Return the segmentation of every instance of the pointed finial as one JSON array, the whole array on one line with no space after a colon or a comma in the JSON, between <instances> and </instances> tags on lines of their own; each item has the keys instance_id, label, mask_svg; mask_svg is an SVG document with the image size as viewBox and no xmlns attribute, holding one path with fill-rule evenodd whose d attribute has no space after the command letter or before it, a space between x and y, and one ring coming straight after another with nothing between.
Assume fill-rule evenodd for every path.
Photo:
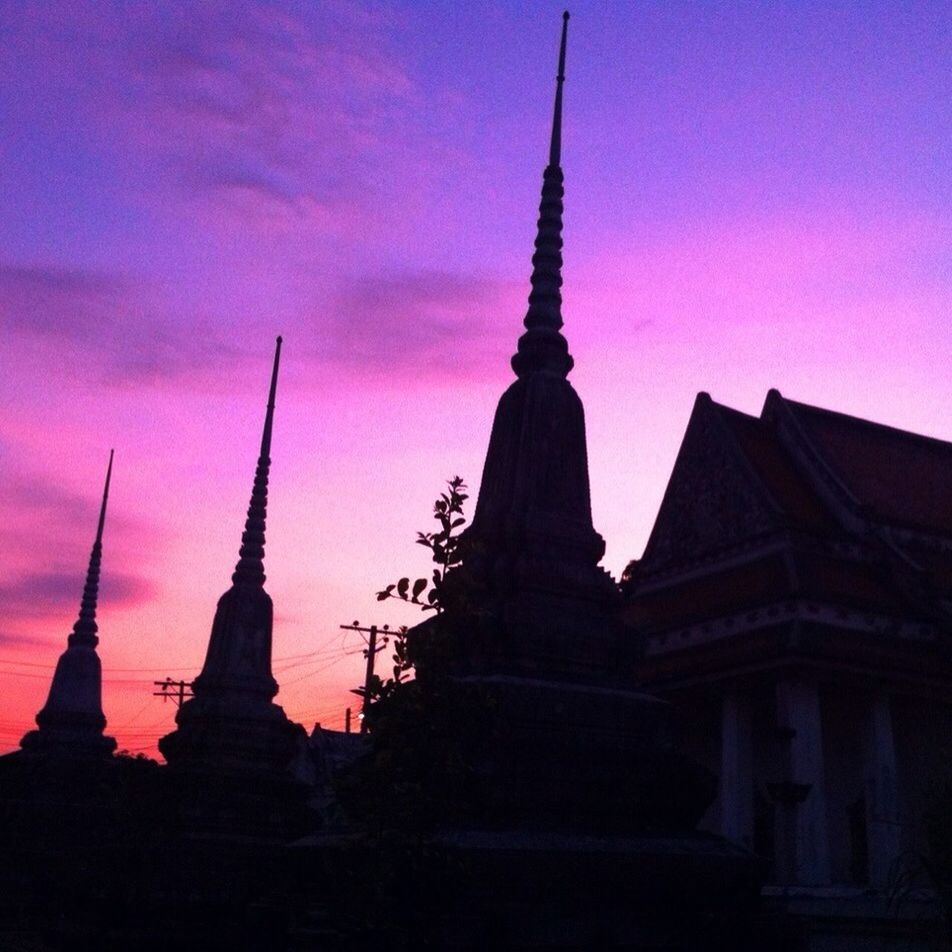
<instances>
[{"instance_id":1,"label":"pointed finial","mask_svg":"<svg viewBox=\"0 0 952 952\"><path fill-rule=\"evenodd\" d=\"M557 85L550 146L549 166L560 166L562 102L562 89L564 80L567 28L569 17L569 13L566 9L563 13L563 20L557 78Z\"/></svg>"},{"instance_id":2,"label":"pointed finial","mask_svg":"<svg viewBox=\"0 0 952 952\"><path fill-rule=\"evenodd\" d=\"M282 341L282 336L277 336L269 394L259 456L237 565L232 577L233 583L248 582L262 587L265 580L263 561L265 540L265 527L272 427L275 404L275 399Z\"/></svg>"},{"instance_id":3,"label":"pointed finial","mask_svg":"<svg viewBox=\"0 0 952 952\"><path fill-rule=\"evenodd\" d=\"M559 332L563 323L561 314L562 254L563 173L560 165L562 104L567 32L569 13L565 10L563 17L556 91L548 167L544 169L542 193L535 245L528 310L524 320L526 331L519 340L518 350L510 363L519 378L532 371L542 371L566 376L574 364L564 337Z\"/></svg>"},{"instance_id":4,"label":"pointed finial","mask_svg":"<svg viewBox=\"0 0 952 952\"><path fill-rule=\"evenodd\" d=\"M70 646L78 644L94 647L98 644L96 614L98 599L98 590L101 568L102 540L114 454L114 450L110 450L110 455L102 498L96 536L91 551L81 603L79 615L68 640Z\"/></svg>"}]
</instances>

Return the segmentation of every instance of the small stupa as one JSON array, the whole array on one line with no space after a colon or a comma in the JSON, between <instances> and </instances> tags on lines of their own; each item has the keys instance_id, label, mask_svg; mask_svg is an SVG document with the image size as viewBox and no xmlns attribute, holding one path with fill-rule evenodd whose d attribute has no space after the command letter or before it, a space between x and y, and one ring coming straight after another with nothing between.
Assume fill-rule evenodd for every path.
<instances>
[{"instance_id":1,"label":"small stupa","mask_svg":"<svg viewBox=\"0 0 952 952\"><path fill-rule=\"evenodd\" d=\"M219 598L203 668L191 687L194 696L181 705L176 717L177 729L159 740L158 747L172 768L279 771L286 767L295 753L303 728L289 721L283 709L272 701L279 689L271 670L273 615L273 602L265 589L264 550L271 440L282 339L278 336L259 456L237 564L230 588Z\"/></svg>"},{"instance_id":2,"label":"small stupa","mask_svg":"<svg viewBox=\"0 0 952 952\"><path fill-rule=\"evenodd\" d=\"M96 649L99 642L96 616L102 555L102 541L113 460L113 450L110 454L95 540L92 546L78 618L68 639L67 648L58 659L46 703L36 716L37 729L27 733L21 740L21 746L25 752L87 758L108 758L117 747L115 739L104 734L106 722L102 707L102 668Z\"/></svg>"}]
</instances>

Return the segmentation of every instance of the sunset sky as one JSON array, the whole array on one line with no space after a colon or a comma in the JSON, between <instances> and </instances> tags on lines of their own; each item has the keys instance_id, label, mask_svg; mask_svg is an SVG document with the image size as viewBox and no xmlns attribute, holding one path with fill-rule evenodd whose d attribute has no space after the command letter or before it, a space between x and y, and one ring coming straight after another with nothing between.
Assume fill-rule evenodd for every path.
<instances>
[{"instance_id":1,"label":"sunset sky","mask_svg":"<svg viewBox=\"0 0 952 952\"><path fill-rule=\"evenodd\" d=\"M274 667L289 716L338 728L362 674L359 639L338 630L341 622L413 623L409 606L376 602L373 592L402 575L426 572L426 551L412 543L446 477L462 474L476 493L496 399L513 378L507 362L521 329L554 87L561 5L547 2L305 0L281 2L7 2L0 5L0 685L0 751L14 748L44 702L54 664L76 617L109 449L116 447L99 616L105 714L121 748L155 754L155 739L173 727L174 706L150 695L154 678L192 678L201 667L217 597L229 586L249 497L276 334L285 336L272 451L266 570L275 608ZM697 391L756 414L767 391L952 440L952 13L947 2L574 2L569 30L562 162L566 177L564 327L577 366L570 377L586 406L594 523L607 540L606 567L616 575L645 545Z\"/></svg>"}]
</instances>

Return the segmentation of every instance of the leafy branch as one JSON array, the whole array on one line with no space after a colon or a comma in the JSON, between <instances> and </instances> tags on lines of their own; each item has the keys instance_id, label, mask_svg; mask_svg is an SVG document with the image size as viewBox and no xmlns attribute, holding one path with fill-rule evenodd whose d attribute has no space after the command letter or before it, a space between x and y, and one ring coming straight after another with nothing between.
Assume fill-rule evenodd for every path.
<instances>
[{"instance_id":1,"label":"leafy branch","mask_svg":"<svg viewBox=\"0 0 952 952\"><path fill-rule=\"evenodd\" d=\"M409 577L404 577L376 593L378 601L395 598L417 605L424 611L432 611L439 615L454 599L454 588L447 585L447 578L462 562L459 531L466 522L463 512L467 486L461 477L456 476L446 482L446 491L440 493L433 506L433 517L439 524L439 530L432 532L418 532L416 542L430 550L435 567L430 579L423 577L411 582ZM393 698L409 680L414 665L411 659L406 626L393 631L383 630L383 644L393 644L392 676L385 679L376 674L371 677L368 686L353 689L352 693L362 698L371 705ZM363 652L366 658L370 647Z\"/></svg>"},{"instance_id":2,"label":"leafy branch","mask_svg":"<svg viewBox=\"0 0 952 952\"><path fill-rule=\"evenodd\" d=\"M459 530L466 522L463 512L463 504L468 497L466 493L467 486L461 477L456 476L446 482L447 492L442 492L434 503L433 518L440 523L439 531L429 533L418 531L416 543L428 548L437 567L433 570L431 579L420 577L411 583L409 577L404 577L375 594L379 602L393 597L420 606L422 610L439 613L445 609L447 604L446 580L448 573L462 562Z\"/></svg>"}]
</instances>

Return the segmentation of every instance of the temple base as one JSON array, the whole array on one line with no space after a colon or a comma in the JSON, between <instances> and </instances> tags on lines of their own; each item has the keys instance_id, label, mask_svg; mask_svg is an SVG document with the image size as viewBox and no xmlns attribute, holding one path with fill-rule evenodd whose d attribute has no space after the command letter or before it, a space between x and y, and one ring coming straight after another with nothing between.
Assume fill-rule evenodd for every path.
<instances>
[{"instance_id":1,"label":"temple base","mask_svg":"<svg viewBox=\"0 0 952 952\"><path fill-rule=\"evenodd\" d=\"M250 703L221 697L193 699L182 706L177 717L178 729L160 739L158 745L169 766L169 780L180 815L181 829L198 831L203 837L244 837L280 841L300 831L306 821L306 778L294 776L295 760L301 756L307 742L304 728L288 720L281 706L266 702Z\"/></svg>"},{"instance_id":2,"label":"temple base","mask_svg":"<svg viewBox=\"0 0 952 952\"><path fill-rule=\"evenodd\" d=\"M112 737L84 729L65 726L48 726L28 732L20 742L24 752L33 755L85 758L109 758L117 748L117 741Z\"/></svg>"},{"instance_id":3,"label":"temple base","mask_svg":"<svg viewBox=\"0 0 952 952\"><path fill-rule=\"evenodd\" d=\"M341 952L366 948L466 950L651 950L655 952L698 952L755 948L750 929L757 900L758 879L749 855L717 838L701 835L674 837L630 837L467 829L415 838L410 836L313 836L295 845L307 890L306 910L293 931L295 949ZM363 892L341 888L357 881L374 883L374 908L367 909Z\"/></svg>"}]
</instances>

